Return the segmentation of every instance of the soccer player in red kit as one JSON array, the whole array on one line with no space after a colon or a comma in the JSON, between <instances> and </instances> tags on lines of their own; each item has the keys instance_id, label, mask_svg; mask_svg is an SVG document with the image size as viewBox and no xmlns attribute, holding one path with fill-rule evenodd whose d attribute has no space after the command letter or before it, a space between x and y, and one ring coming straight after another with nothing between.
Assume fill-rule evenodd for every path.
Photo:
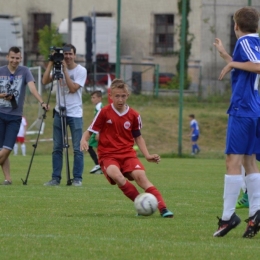
<instances>
[{"instance_id":1,"label":"soccer player in red kit","mask_svg":"<svg viewBox=\"0 0 260 260\"><path fill-rule=\"evenodd\" d=\"M156 154L149 154L147 147L140 131L142 124L140 115L126 104L126 102L129 96L128 86L121 79L114 79L111 85L110 97L114 102L102 108L95 117L92 123L83 134L80 145L81 150L88 151L88 141L92 133L99 133L98 156L100 165L105 176L111 185L117 184L118 186L127 197L133 201L140 194L136 188L130 181L135 181L145 192L153 194L158 199L158 208L162 217L167 218L173 218L173 213L168 210L162 196L155 186L149 181L145 173L145 168L137 157L136 152L133 148L135 142L148 162L160 163L160 156Z\"/></svg>"}]
</instances>

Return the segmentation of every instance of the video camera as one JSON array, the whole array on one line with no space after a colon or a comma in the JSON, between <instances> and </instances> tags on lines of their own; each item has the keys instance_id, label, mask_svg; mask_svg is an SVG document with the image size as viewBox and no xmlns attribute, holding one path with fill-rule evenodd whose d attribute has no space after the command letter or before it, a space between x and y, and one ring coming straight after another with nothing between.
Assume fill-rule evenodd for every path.
<instances>
[{"instance_id":1,"label":"video camera","mask_svg":"<svg viewBox=\"0 0 260 260\"><path fill-rule=\"evenodd\" d=\"M53 53L49 55L49 60L54 62L54 76L59 79L60 78L62 78L61 67L62 62L64 59L64 54L62 53L70 51L72 49L69 47L57 47L53 46L55 47L50 47L50 51Z\"/></svg>"},{"instance_id":2,"label":"video camera","mask_svg":"<svg viewBox=\"0 0 260 260\"><path fill-rule=\"evenodd\" d=\"M7 93L8 94L4 97L8 97L12 96L10 100L12 108L12 109L16 109L18 107L15 97L15 92L16 92L15 90L11 88L11 86L13 83L13 81L9 82L8 82L5 87L6 87Z\"/></svg>"}]
</instances>

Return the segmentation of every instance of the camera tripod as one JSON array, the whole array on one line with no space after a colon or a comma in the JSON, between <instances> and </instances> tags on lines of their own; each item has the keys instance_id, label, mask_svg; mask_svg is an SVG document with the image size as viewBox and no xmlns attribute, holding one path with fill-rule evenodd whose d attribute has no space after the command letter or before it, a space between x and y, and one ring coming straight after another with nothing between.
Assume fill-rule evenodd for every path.
<instances>
[{"instance_id":1,"label":"camera tripod","mask_svg":"<svg viewBox=\"0 0 260 260\"><path fill-rule=\"evenodd\" d=\"M43 112L40 124L39 129L36 140L36 142L32 145L34 149L33 150L32 156L30 162L26 176L25 180L21 179L23 184L23 185L27 185L28 180L30 172L31 166L33 161L37 146L38 142L42 127L43 123L43 122L46 117L47 110L44 109L44 112ZM49 91L47 102L47 107L49 104L50 98L52 90L53 85L51 85L51 87Z\"/></svg>"},{"instance_id":2,"label":"camera tripod","mask_svg":"<svg viewBox=\"0 0 260 260\"><path fill-rule=\"evenodd\" d=\"M55 73L55 71L53 75L53 80L55 80L56 80L57 84L57 90L59 109L59 114L61 121L62 137L63 145L63 149L65 149L66 168L67 184L68 186L72 184L72 180L70 176L69 158L68 154L68 150L69 146L68 141L67 122L66 121L66 108L64 88L63 87L64 106L61 106L60 97L60 79L63 79L63 75L59 72ZM31 167L35 153L37 146L42 126L43 122L43 121L46 117L47 110L44 110L44 111L40 125L38 134L37 135L36 142L32 145L34 148L32 155L27 173L25 180L21 179L23 184L23 185L27 185ZM53 87L53 81L52 82L49 93L47 102L47 106L48 106L50 99L51 94Z\"/></svg>"},{"instance_id":3,"label":"camera tripod","mask_svg":"<svg viewBox=\"0 0 260 260\"><path fill-rule=\"evenodd\" d=\"M59 114L61 121L62 138L63 142L63 149L65 149L65 160L66 168L67 184L68 186L72 184L72 180L70 176L69 158L68 149L69 148L68 139L67 123L66 118L67 115L66 110L66 105L65 98L64 87L62 88L63 94L63 102L64 106L61 106L61 104L60 97L61 99L60 91L61 93L60 86L60 79L63 79L63 75L61 73L56 76L54 74L54 80L56 77L57 83L57 90L59 109Z\"/></svg>"}]
</instances>

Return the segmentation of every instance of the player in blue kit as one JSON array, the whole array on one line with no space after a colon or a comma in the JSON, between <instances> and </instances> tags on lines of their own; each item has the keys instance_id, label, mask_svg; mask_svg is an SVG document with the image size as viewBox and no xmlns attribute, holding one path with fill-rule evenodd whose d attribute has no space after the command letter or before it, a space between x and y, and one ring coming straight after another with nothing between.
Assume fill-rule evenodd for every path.
<instances>
[{"instance_id":1,"label":"player in blue kit","mask_svg":"<svg viewBox=\"0 0 260 260\"><path fill-rule=\"evenodd\" d=\"M251 7L245 7L236 11L233 18L235 23L234 29L237 39L232 58L226 51L222 44L221 40L217 38L214 44L220 55L224 59L227 64L220 73L219 80L222 80L227 73L231 71L232 94L229 107L227 112L229 116L228 123L226 141L226 166L227 172L224 179L224 201L222 218L219 218L218 229L212 236L219 237L224 236L241 222L240 218L236 215L235 210L236 202L239 195L243 180L241 172L241 166L243 165L247 174L245 178L248 193L249 205L249 218L247 221L247 227L243 235L244 238L250 238L255 236L258 232L260 228L260 173L256 163L256 158L255 154L259 153L257 143L257 132L260 114L260 99L258 91L259 76L260 70L260 40L258 32L259 14L255 8Z\"/></svg>"},{"instance_id":2,"label":"player in blue kit","mask_svg":"<svg viewBox=\"0 0 260 260\"><path fill-rule=\"evenodd\" d=\"M191 138L192 150L191 155L194 155L199 153L200 151L200 149L197 143L197 142L199 138L200 133L199 129L199 125L196 119L194 114L190 114L189 116L190 120L190 130L191 128L189 135Z\"/></svg>"}]
</instances>

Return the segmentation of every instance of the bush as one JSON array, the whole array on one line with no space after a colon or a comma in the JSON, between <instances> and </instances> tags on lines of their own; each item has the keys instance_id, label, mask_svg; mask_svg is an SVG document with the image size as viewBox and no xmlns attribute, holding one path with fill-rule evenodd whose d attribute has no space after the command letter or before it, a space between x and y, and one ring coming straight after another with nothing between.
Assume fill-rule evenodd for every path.
<instances>
[{"instance_id":1,"label":"bush","mask_svg":"<svg viewBox=\"0 0 260 260\"><path fill-rule=\"evenodd\" d=\"M62 46L63 42L62 37L62 35L58 33L58 31L55 25L53 23L51 26L45 25L43 28L43 29L38 30L39 38L39 53L47 60L50 53L50 47L53 46L57 46L55 47Z\"/></svg>"},{"instance_id":2,"label":"bush","mask_svg":"<svg viewBox=\"0 0 260 260\"><path fill-rule=\"evenodd\" d=\"M177 75L171 79L171 81L166 84L160 85L160 88L167 89L179 89L180 85L180 79L179 75ZM190 78L186 78L188 79L184 82L184 89L189 89L190 83L191 83L191 79Z\"/></svg>"}]
</instances>

